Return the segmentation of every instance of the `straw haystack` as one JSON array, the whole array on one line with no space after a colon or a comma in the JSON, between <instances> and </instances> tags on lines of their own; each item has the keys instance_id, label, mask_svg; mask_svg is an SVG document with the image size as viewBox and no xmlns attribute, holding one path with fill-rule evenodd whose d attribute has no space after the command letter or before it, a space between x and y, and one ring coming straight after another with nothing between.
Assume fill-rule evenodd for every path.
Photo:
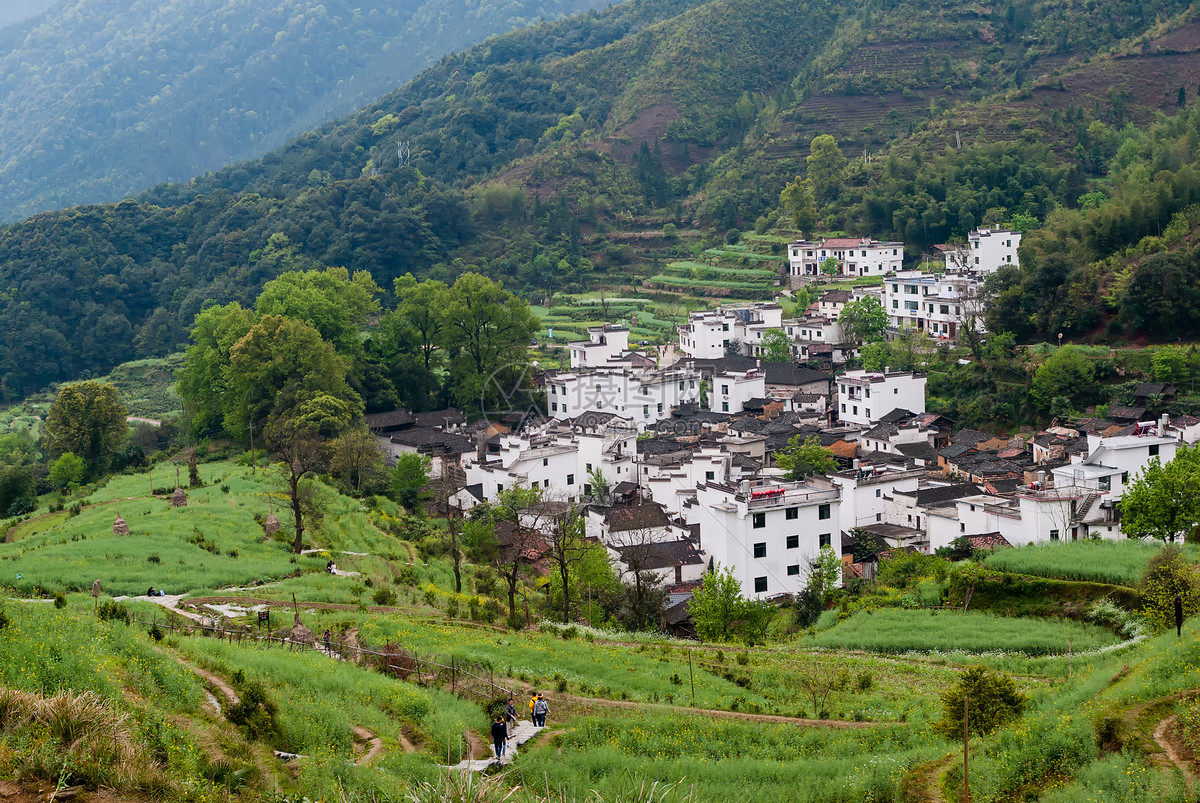
<instances>
[{"instance_id":1,"label":"straw haystack","mask_svg":"<svg viewBox=\"0 0 1200 803\"><path fill-rule=\"evenodd\" d=\"M131 531L125 519L123 519L118 511L112 527L114 534L121 535L129 535Z\"/></svg>"},{"instance_id":2,"label":"straw haystack","mask_svg":"<svg viewBox=\"0 0 1200 803\"><path fill-rule=\"evenodd\" d=\"M293 626L289 633L288 637L293 643L308 644L308 645L315 644L315 639L311 630L301 622L299 613L295 613Z\"/></svg>"},{"instance_id":3,"label":"straw haystack","mask_svg":"<svg viewBox=\"0 0 1200 803\"><path fill-rule=\"evenodd\" d=\"M186 507L188 503L186 492L181 487L177 487L172 495L170 503L172 507Z\"/></svg>"},{"instance_id":4,"label":"straw haystack","mask_svg":"<svg viewBox=\"0 0 1200 803\"><path fill-rule=\"evenodd\" d=\"M266 536L270 537L279 531L281 527L280 521L276 516L273 511L271 511L265 521L264 528Z\"/></svg>"}]
</instances>

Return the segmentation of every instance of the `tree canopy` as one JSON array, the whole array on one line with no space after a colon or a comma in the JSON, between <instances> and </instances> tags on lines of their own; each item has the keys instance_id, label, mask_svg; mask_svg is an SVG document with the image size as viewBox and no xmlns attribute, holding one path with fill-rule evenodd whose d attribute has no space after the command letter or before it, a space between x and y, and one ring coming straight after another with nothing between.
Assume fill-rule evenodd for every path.
<instances>
[{"instance_id":1,"label":"tree canopy","mask_svg":"<svg viewBox=\"0 0 1200 803\"><path fill-rule=\"evenodd\" d=\"M107 467L112 455L124 440L128 431L126 406L120 401L117 390L113 385L91 381L63 386L48 411L45 423L47 449L54 454L74 453L85 461L92 476L99 474Z\"/></svg>"},{"instance_id":2,"label":"tree canopy","mask_svg":"<svg viewBox=\"0 0 1200 803\"><path fill-rule=\"evenodd\" d=\"M1120 501L1122 530L1130 537L1153 538L1158 540L1174 542L1177 537L1181 540L1200 527L1200 447L1181 445L1172 460L1164 465L1158 457L1153 457L1143 470L1133 478Z\"/></svg>"}]
</instances>

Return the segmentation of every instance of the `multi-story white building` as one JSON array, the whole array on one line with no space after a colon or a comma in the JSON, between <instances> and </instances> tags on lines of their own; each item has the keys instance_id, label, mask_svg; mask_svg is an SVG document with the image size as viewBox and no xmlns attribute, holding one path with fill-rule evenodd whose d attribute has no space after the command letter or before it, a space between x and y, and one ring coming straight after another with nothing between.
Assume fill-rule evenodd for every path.
<instances>
[{"instance_id":1,"label":"multi-story white building","mask_svg":"<svg viewBox=\"0 0 1200 803\"><path fill-rule=\"evenodd\" d=\"M581 502L592 494L590 483L592 472L598 472L612 488L619 483L636 481L636 429L630 420L605 415L601 421L583 423L572 426L570 431L536 435L504 435L487 442L481 458L465 462L465 485L478 485L480 498L493 502L500 491L517 487L540 487L547 499L566 502Z\"/></svg>"},{"instance_id":2,"label":"multi-story white building","mask_svg":"<svg viewBox=\"0 0 1200 803\"><path fill-rule=\"evenodd\" d=\"M605 367L618 358L628 350L629 330L623 327L606 323L598 327L589 327L588 331L589 339L584 341L575 341L568 344L571 355L571 369Z\"/></svg>"},{"instance_id":3,"label":"multi-story white building","mask_svg":"<svg viewBox=\"0 0 1200 803\"><path fill-rule=\"evenodd\" d=\"M941 276L913 271L904 271L886 279L883 285L883 306L888 316L889 328L899 330L908 328L927 331L932 337L955 340L969 327L982 331L982 282L969 274L949 274Z\"/></svg>"},{"instance_id":4,"label":"multi-story white building","mask_svg":"<svg viewBox=\"0 0 1200 803\"><path fill-rule=\"evenodd\" d=\"M548 416L558 419L572 419L589 412L611 412L630 419L640 430L671 417L672 407L700 399L700 374L685 363L678 363L670 369L655 371L630 368L600 368L548 374L545 381Z\"/></svg>"},{"instance_id":5,"label":"multi-story white building","mask_svg":"<svg viewBox=\"0 0 1200 803\"><path fill-rule=\"evenodd\" d=\"M968 234L968 246L967 269L973 272L989 274L1010 265L1019 267L1018 249L1022 238L1022 231L996 229L978 229Z\"/></svg>"},{"instance_id":6,"label":"multi-story white building","mask_svg":"<svg viewBox=\"0 0 1200 803\"><path fill-rule=\"evenodd\" d=\"M839 419L844 423L867 425L874 424L897 407L916 413L925 413L925 398L926 376L912 372L869 372L863 369L848 371L837 377Z\"/></svg>"},{"instance_id":7,"label":"multi-story white building","mask_svg":"<svg viewBox=\"0 0 1200 803\"><path fill-rule=\"evenodd\" d=\"M881 276L901 269L903 262L903 242L881 242L867 238L830 238L819 242L797 241L788 245L789 265L789 275L793 277L813 277L821 275L820 266L829 258L837 259L840 264L839 275L856 276Z\"/></svg>"},{"instance_id":8,"label":"multi-story white building","mask_svg":"<svg viewBox=\"0 0 1200 803\"><path fill-rule=\"evenodd\" d=\"M829 479L842 490L839 526L844 533L855 528L883 523L887 504L893 497L896 491L915 491L927 472L923 469L911 469L888 464L860 466L831 475Z\"/></svg>"},{"instance_id":9,"label":"multi-story white building","mask_svg":"<svg viewBox=\"0 0 1200 803\"><path fill-rule=\"evenodd\" d=\"M782 306L772 303L751 304L724 306L716 310L691 313L687 324L679 327L679 352L697 359L717 359L726 356L726 346L734 342L738 343L742 352L750 356L756 353L755 345L761 345L764 334L771 329L782 329Z\"/></svg>"},{"instance_id":10,"label":"multi-story white building","mask_svg":"<svg viewBox=\"0 0 1200 803\"><path fill-rule=\"evenodd\" d=\"M785 482L770 480L743 481L738 486L714 482L696 486L697 501L686 508L687 523L699 525L701 542L707 555L716 563L730 568L746 597L765 598L785 593L797 593L805 587L821 546L829 545L837 556L841 554L840 512L841 490L823 478L814 478L804 482Z\"/></svg>"},{"instance_id":11,"label":"multi-story white building","mask_svg":"<svg viewBox=\"0 0 1200 803\"><path fill-rule=\"evenodd\" d=\"M709 409L714 412L739 413L745 409L745 403L751 399L761 399L767 397L765 373L761 370L750 370L743 372L725 372L714 375L711 387L708 392Z\"/></svg>"}]
</instances>

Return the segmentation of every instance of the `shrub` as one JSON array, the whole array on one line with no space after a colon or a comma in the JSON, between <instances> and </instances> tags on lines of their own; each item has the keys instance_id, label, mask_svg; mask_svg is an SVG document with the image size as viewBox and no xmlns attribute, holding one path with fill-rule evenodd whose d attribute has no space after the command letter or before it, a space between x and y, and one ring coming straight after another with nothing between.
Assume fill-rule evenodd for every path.
<instances>
[{"instance_id":1,"label":"shrub","mask_svg":"<svg viewBox=\"0 0 1200 803\"><path fill-rule=\"evenodd\" d=\"M943 718L932 726L935 731L949 738L955 738L962 733L964 714L964 697L968 702L969 727L972 733L987 734L1021 716L1025 709L1027 698L1017 690L1015 683L1010 675L991 672L982 666L973 666L961 673L954 687L943 696Z\"/></svg>"},{"instance_id":2,"label":"shrub","mask_svg":"<svg viewBox=\"0 0 1200 803\"><path fill-rule=\"evenodd\" d=\"M388 588L381 587L375 591L372 598L377 606L393 606L398 598L394 591Z\"/></svg>"},{"instance_id":3,"label":"shrub","mask_svg":"<svg viewBox=\"0 0 1200 803\"><path fill-rule=\"evenodd\" d=\"M1152 632L1163 632L1174 624L1174 602L1177 595L1182 598L1184 617L1190 617L1200 612L1200 580L1196 566L1187 563L1179 547L1167 544L1149 562L1139 587L1143 602L1142 612Z\"/></svg>"},{"instance_id":4,"label":"shrub","mask_svg":"<svg viewBox=\"0 0 1200 803\"><path fill-rule=\"evenodd\" d=\"M98 610L99 618L103 621L118 621L128 625L131 621L131 616L128 609L122 604L110 599L105 601L99 605Z\"/></svg>"},{"instance_id":5,"label":"shrub","mask_svg":"<svg viewBox=\"0 0 1200 803\"><path fill-rule=\"evenodd\" d=\"M227 704L225 711L226 719L243 730L250 739L271 743L281 740L281 732L278 720L278 708L268 695L265 687L261 682L246 679L240 670L232 676L233 685L240 700L235 704Z\"/></svg>"},{"instance_id":6,"label":"shrub","mask_svg":"<svg viewBox=\"0 0 1200 803\"><path fill-rule=\"evenodd\" d=\"M57 593L54 597L54 607L60 610L66 607L67 603L65 596L61 593Z\"/></svg>"}]
</instances>

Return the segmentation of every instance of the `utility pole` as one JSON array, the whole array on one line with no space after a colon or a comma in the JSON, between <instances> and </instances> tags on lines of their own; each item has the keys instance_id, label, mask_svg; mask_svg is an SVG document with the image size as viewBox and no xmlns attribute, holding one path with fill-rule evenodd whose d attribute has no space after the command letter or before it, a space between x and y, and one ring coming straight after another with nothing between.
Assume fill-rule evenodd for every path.
<instances>
[{"instance_id":1,"label":"utility pole","mask_svg":"<svg viewBox=\"0 0 1200 803\"><path fill-rule=\"evenodd\" d=\"M969 696L964 695L964 715L963 738L963 768L964 772L963 785L963 799L964 803L970 803L969 780L968 750L969 742Z\"/></svg>"},{"instance_id":2,"label":"utility pole","mask_svg":"<svg viewBox=\"0 0 1200 803\"><path fill-rule=\"evenodd\" d=\"M252 473L252 477L255 473L256 465L256 458L254 449L253 432L253 424L252 420L249 424L250 444L250 450Z\"/></svg>"}]
</instances>

